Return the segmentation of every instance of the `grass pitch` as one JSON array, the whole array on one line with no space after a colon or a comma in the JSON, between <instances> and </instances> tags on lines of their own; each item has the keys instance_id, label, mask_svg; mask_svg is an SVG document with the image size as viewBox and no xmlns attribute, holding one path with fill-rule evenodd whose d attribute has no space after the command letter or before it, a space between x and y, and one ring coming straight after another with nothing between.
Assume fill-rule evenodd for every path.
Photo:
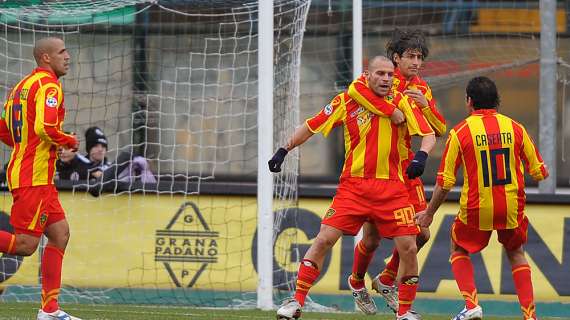
<instances>
[{"instance_id":1,"label":"grass pitch","mask_svg":"<svg viewBox=\"0 0 570 320\"><path fill-rule=\"evenodd\" d=\"M101 320L106 319L129 320L133 319L142 320L190 319L195 320L207 319L212 320L255 319L275 319L275 312L267 312L256 310L235 310L213 309L202 309L178 307L154 306L112 305L90 305L68 304L63 307L70 314L81 318L85 320ZM39 305L31 303L6 303L2 302L0 305L0 319L11 320L35 319ZM302 319L318 319L325 320L342 319L393 320L395 316L384 314L373 316L366 316L362 314L352 313L317 313L307 312L303 314ZM449 320L452 315L447 316L435 315L423 315L423 319L430 320ZM485 320L520 320L520 317L485 317ZM540 319L547 320L547 318Z\"/></svg>"}]
</instances>

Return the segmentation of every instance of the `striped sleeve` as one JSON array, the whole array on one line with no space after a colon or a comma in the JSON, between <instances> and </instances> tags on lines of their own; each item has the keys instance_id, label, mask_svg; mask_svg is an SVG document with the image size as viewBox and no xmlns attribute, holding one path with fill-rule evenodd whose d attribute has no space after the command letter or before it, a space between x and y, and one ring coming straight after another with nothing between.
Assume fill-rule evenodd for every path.
<instances>
[{"instance_id":1,"label":"striped sleeve","mask_svg":"<svg viewBox=\"0 0 570 320\"><path fill-rule=\"evenodd\" d=\"M322 133L326 138L331 131L331 130L338 126L342 124L342 121L345 113L344 102L344 92L338 95L318 113L311 118L307 119L305 123L309 130L313 133Z\"/></svg>"},{"instance_id":2,"label":"striped sleeve","mask_svg":"<svg viewBox=\"0 0 570 320\"><path fill-rule=\"evenodd\" d=\"M6 103L2 111L0 122L0 141L11 147L15 146L14 145L14 142L12 138L10 130L7 125L6 120Z\"/></svg>"},{"instance_id":3,"label":"striped sleeve","mask_svg":"<svg viewBox=\"0 0 570 320\"><path fill-rule=\"evenodd\" d=\"M445 190L449 190L455 185L456 181L456 174L458 169L462 162L459 141L455 131L451 130L448 137L444 151L442 157L436 180L436 184L440 186Z\"/></svg>"},{"instance_id":4,"label":"striped sleeve","mask_svg":"<svg viewBox=\"0 0 570 320\"><path fill-rule=\"evenodd\" d=\"M547 169L541 156L532 139L528 134L525 128L521 125L523 136L523 146L522 150L523 154L523 160L525 163L527 170L534 180L538 181L543 180L548 177L549 174Z\"/></svg>"},{"instance_id":5,"label":"striped sleeve","mask_svg":"<svg viewBox=\"0 0 570 320\"><path fill-rule=\"evenodd\" d=\"M395 110L395 106L391 104L386 103L383 97L376 95L368 86L367 80L364 75L362 75L352 82L349 86L348 95L358 103L371 112L380 116L385 117L390 117Z\"/></svg>"},{"instance_id":6,"label":"striped sleeve","mask_svg":"<svg viewBox=\"0 0 570 320\"><path fill-rule=\"evenodd\" d=\"M425 117L421 111L413 101L407 96L403 95L397 92L394 101L400 110L404 113L406 120L407 127L410 135L416 135L420 136L433 135L434 132Z\"/></svg>"},{"instance_id":7,"label":"striped sleeve","mask_svg":"<svg viewBox=\"0 0 570 320\"><path fill-rule=\"evenodd\" d=\"M66 134L60 129L59 124L64 119L59 119L59 108L62 107L63 93L59 84L52 82L48 82L40 87L36 95L35 104L36 116L34 124L34 130L41 139L57 145L61 145L74 146L77 141L74 136Z\"/></svg>"},{"instance_id":8,"label":"striped sleeve","mask_svg":"<svg viewBox=\"0 0 570 320\"><path fill-rule=\"evenodd\" d=\"M443 136L446 131L446 123L445 119L442 115L437 108L437 104L435 99L433 96L432 91L428 84L424 81L422 81L421 85L418 87L423 94L428 102L428 106L421 107L422 112L435 132L436 136Z\"/></svg>"}]
</instances>

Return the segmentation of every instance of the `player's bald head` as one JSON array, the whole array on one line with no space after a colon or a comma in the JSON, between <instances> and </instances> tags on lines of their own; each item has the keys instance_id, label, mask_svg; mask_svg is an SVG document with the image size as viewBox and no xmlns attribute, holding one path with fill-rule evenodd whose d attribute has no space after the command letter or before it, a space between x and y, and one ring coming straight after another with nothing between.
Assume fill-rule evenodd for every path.
<instances>
[{"instance_id":1,"label":"player's bald head","mask_svg":"<svg viewBox=\"0 0 570 320\"><path fill-rule=\"evenodd\" d=\"M44 53L49 55L53 53L57 49L57 45L63 43L62 39L55 37L46 37L36 41L34 46L33 53L35 59L38 65L41 63L41 58Z\"/></svg>"},{"instance_id":2,"label":"player's bald head","mask_svg":"<svg viewBox=\"0 0 570 320\"><path fill-rule=\"evenodd\" d=\"M380 55L378 55L371 58L368 63L368 67L369 71L375 70L376 69L381 66L385 65L387 63L391 65L392 65L392 63L390 59L389 60L386 56Z\"/></svg>"}]
</instances>

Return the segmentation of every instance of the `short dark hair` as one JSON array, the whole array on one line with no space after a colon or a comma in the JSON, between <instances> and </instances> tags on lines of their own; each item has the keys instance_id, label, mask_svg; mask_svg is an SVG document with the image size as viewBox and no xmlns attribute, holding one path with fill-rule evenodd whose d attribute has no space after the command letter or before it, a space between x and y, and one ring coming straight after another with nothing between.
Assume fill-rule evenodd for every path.
<instances>
[{"instance_id":1,"label":"short dark hair","mask_svg":"<svg viewBox=\"0 0 570 320\"><path fill-rule=\"evenodd\" d=\"M500 103L500 99L497 88L494 82L487 77L481 76L479 77L475 77L470 80L466 88L466 93L467 97L471 98L474 110L483 109L497 109Z\"/></svg>"},{"instance_id":2,"label":"short dark hair","mask_svg":"<svg viewBox=\"0 0 570 320\"><path fill-rule=\"evenodd\" d=\"M427 58L429 54L428 42L423 32L419 29L413 30L409 30L395 29L392 34L392 38L387 42L386 47L386 55L394 64L396 66L394 59L394 54L398 54L401 58L404 53L409 50L418 50L422 53L423 59Z\"/></svg>"}]
</instances>

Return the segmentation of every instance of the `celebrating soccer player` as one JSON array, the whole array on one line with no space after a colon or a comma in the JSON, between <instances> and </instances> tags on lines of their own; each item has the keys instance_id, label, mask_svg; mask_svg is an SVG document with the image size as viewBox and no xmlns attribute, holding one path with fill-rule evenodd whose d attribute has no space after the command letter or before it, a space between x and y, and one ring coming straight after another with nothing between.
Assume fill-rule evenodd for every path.
<instances>
[{"instance_id":1,"label":"celebrating soccer player","mask_svg":"<svg viewBox=\"0 0 570 320\"><path fill-rule=\"evenodd\" d=\"M438 110L429 85L419 76L419 72L425 59L430 52L424 35L420 30L404 31L396 29L391 39L386 46L387 55L395 65L394 84L394 89L410 97L420 109L412 109L417 112L421 111L438 137L446 132L445 120ZM424 170L428 154L425 149L420 149L415 155L411 147L410 138L408 135L405 140L408 151L408 157L402 163L403 170L407 173L404 177L410 200L416 212L425 210L426 204L424 188L420 177ZM353 272L349 280L350 286L353 292L366 289L364 285L364 276L379 242L375 229L365 225L362 241L355 248L353 264ZM383 296L389 306L395 313L398 309L398 296L395 284L401 258L395 247L392 256L385 269L372 279L372 287ZM359 103L371 110L376 105L382 106L381 98L368 88L364 74L349 86L349 95ZM429 239L430 233L428 228L422 228L416 240L418 250L422 248ZM394 109L383 108L379 116L394 117ZM354 295L355 300L359 300L359 295ZM360 301L355 301L359 306L363 305ZM368 312L361 308L364 313Z\"/></svg>"},{"instance_id":2,"label":"celebrating soccer player","mask_svg":"<svg viewBox=\"0 0 570 320\"><path fill-rule=\"evenodd\" d=\"M294 299L288 301L277 311L278 319L291 319L300 317L302 306L311 287L318 277L326 254L343 234L355 235L366 221L373 221L378 233L385 237L393 238L400 253L403 271L402 281L399 287L400 300L406 302L401 304L397 319L416 320L420 317L410 310L418 285L418 273L415 238L419 230L413 220L414 210L409 202L401 165L401 161L407 157L407 150L399 147L405 143L404 139L408 134L424 136L423 146L429 151L435 143L435 137L433 131L421 113L413 112L407 97L392 89L394 67L391 61L384 56L371 58L366 78L368 85L382 100L380 108L399 109L393 113L402 115L401 109L406 116L404 125L397 126L390 118L378 116L360 105L345 92L339 94L320 112L296 130L285 147L278 150L269 162L271 172L279 172L282 163L288 151L303 143L315 133L321 132L326 137L334 127L343 126L346 152L344 166L336 194L322 221L320 232L300 263ZM372 300L365 291L360 291L362 301L375 309Z\"/></svg>"},{"instance_id":3,"label":"celebrating soccer player","mask_svg":"<svg viewBox=\"0 0 570 320\"><path fill-rule=\"evenodd\" d=\"M486 247L493 230L497 230L499 242L503 244L512 268L512 275L523 314L525 320L536 320L530 267L526 259L522 246L527 240L528 220L524 212L525 200L524 167L536 181L545 179L549 174L535 145L523 126L510 118L497 112L499 97L495 83L487 77L477 77L470 80L466 89L466 106L470 116L461 122L450 131L438 173L436 185L433 196L426 210L417 214L416 218L420 226L427 227L431 224L435 213L456 181L456 172L462 164L464 168L464 182L460 200L460 209L451 230L452 241L450 263L459 289L465 300L465 308L452 319L457 320L482 319L482 309L478 304L473 268L469 255L480 251Z\"/></svg>"},{"instance_id":4,"label":"celebrating soccer player","mask_svg":"<svg viewBox=\"0 0 570 320\"><path fill-rule=\"evenodd\" d=\"M67 320L79 319L69 315L58 307L58 296L60 291L62 263L64 254L69 238L69 226L58 198L58 193L53 183L58 146L77 150L78 142L75 136L63 133L62 127L65 111L63 103L64 98L59 78L68 72L70 57L63 41L57 38L50 37L38 40L35 44L33 52L38 67L16 85L12 90L4 107L0 124L0 139L6 144L13 147L7 171L7 182L13 197L10 221L16 234L0 231L0 252L16 255L27 256L32 255L36 250L42 234L46 235L48 241L43 253L41 265L42 291L42 304L37 316L38 320L56 319Z\"/></svg>"}]
</instances>

